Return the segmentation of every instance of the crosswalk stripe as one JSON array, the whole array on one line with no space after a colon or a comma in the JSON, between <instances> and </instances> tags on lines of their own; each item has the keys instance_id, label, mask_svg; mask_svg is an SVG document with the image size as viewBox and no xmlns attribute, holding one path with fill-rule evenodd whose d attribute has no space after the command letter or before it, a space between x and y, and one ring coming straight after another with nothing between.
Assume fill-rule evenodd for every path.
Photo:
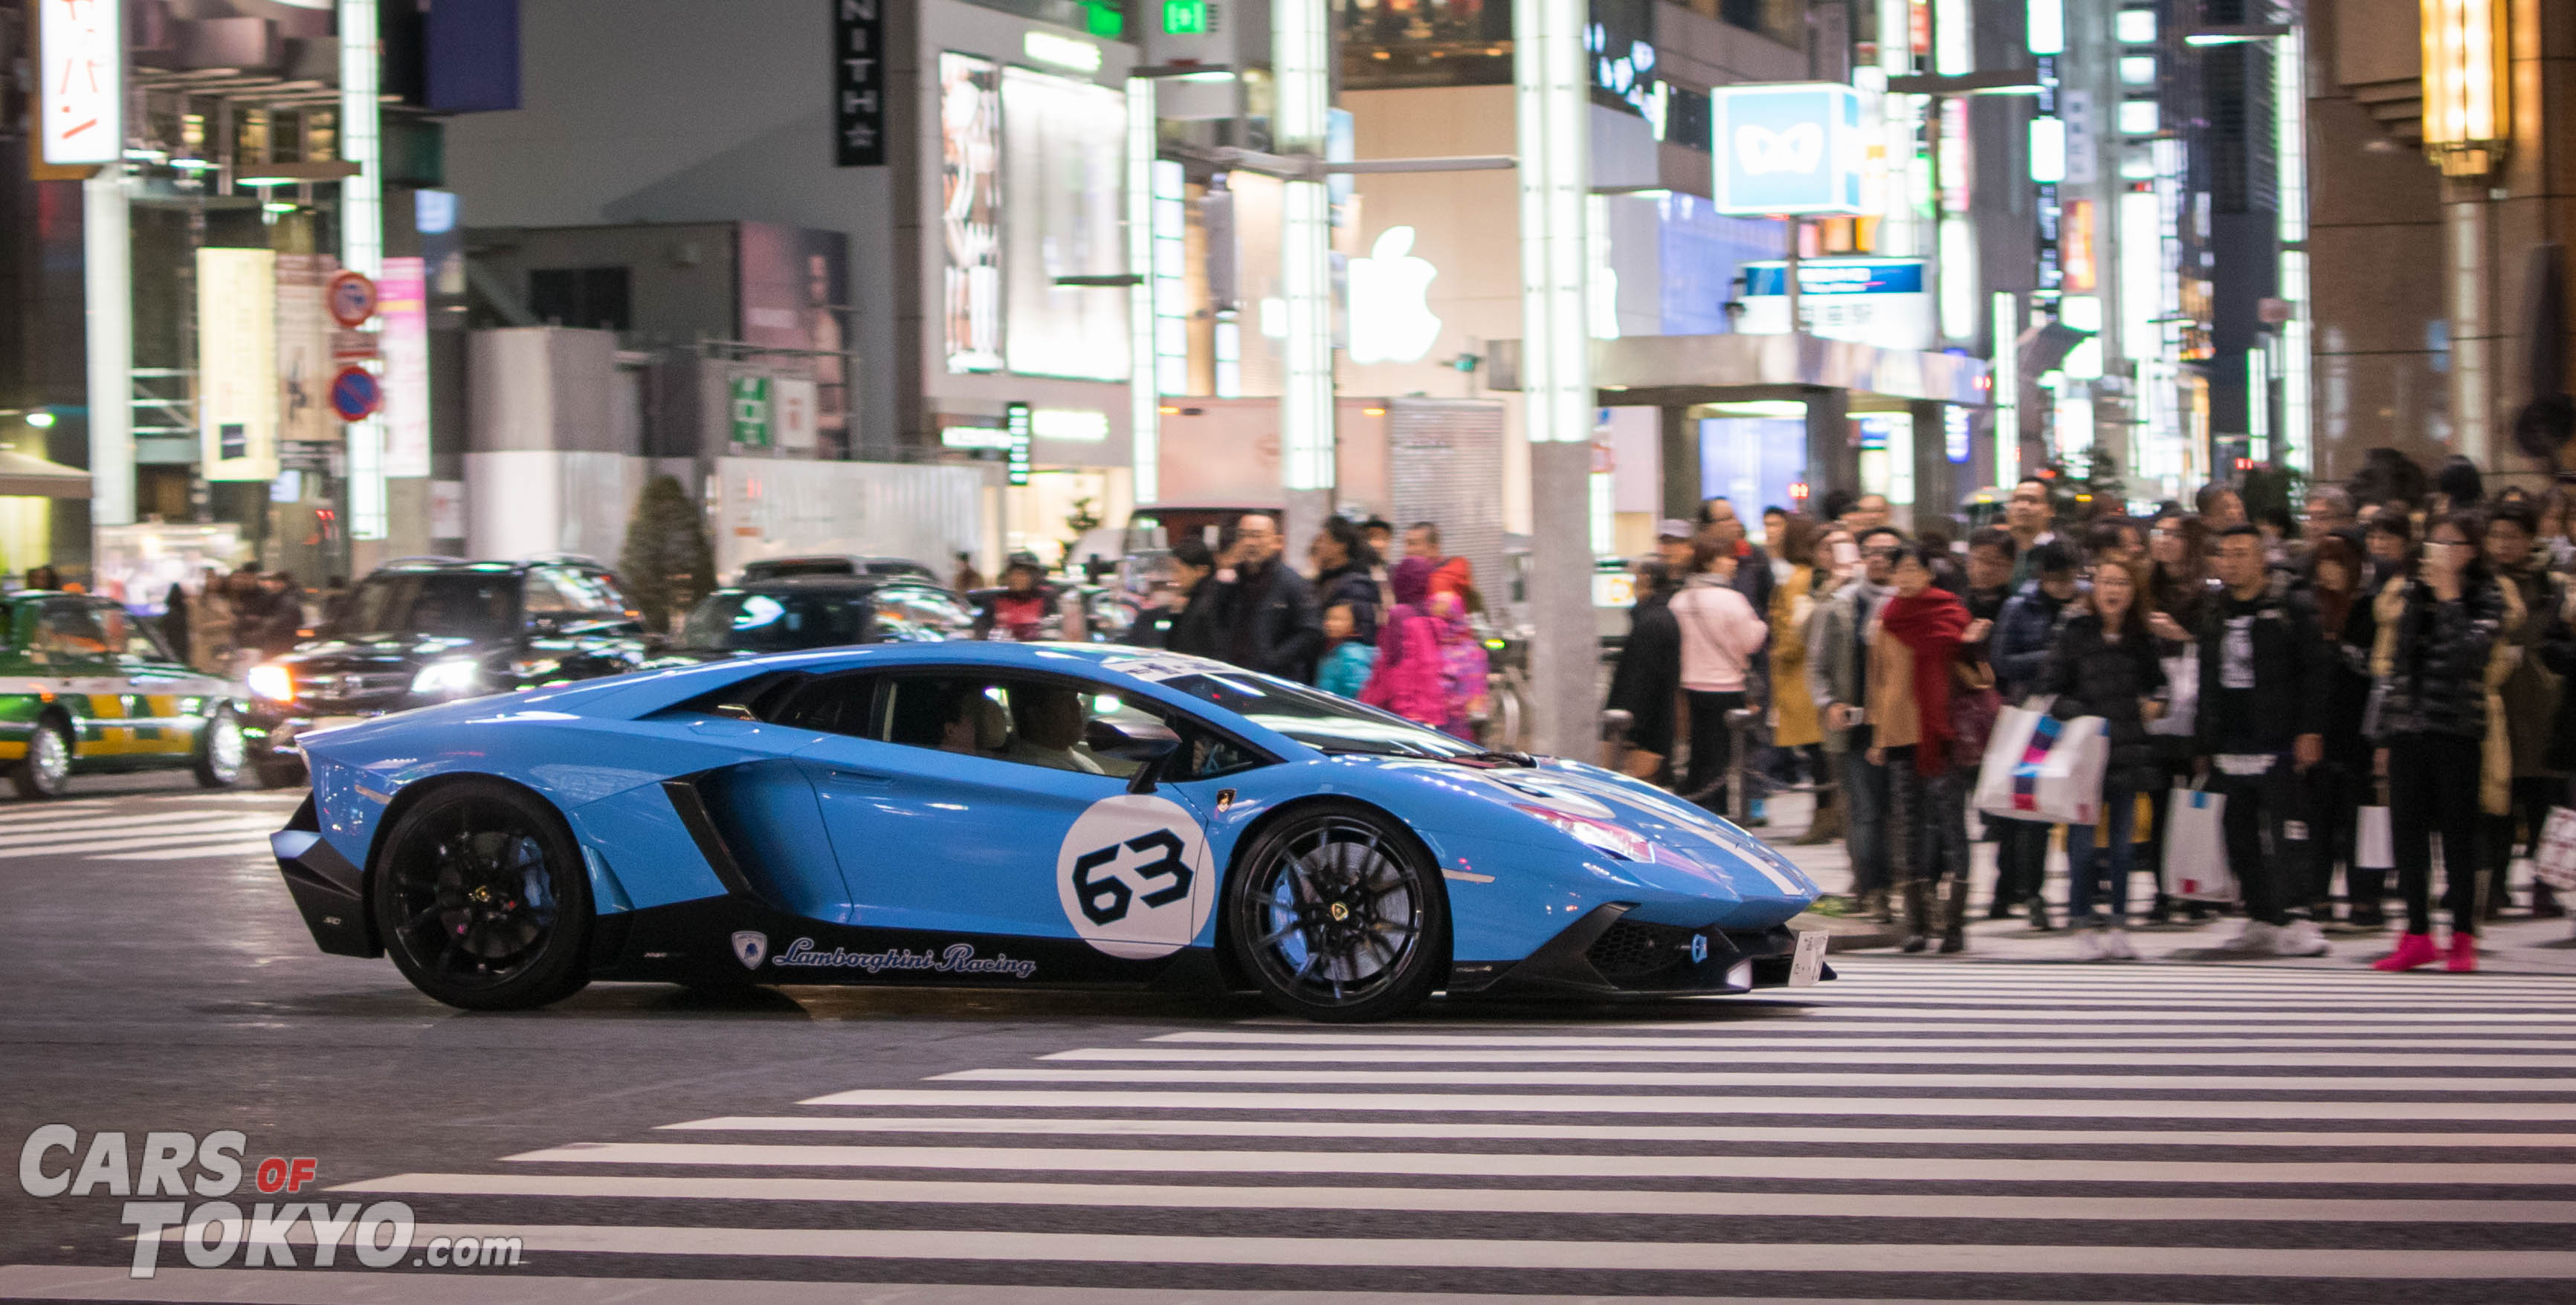
<instances>
[{"instance_id":1,"label":"crosswalk stripe","mask_svg":"<svg viewBox=\"0 0 2576 1305\"><path fill-rule=\"evenodd\" d=\"M70 841L97 836L104 831L126 829L151 829L170 826L217 828L268 822L268 817L253 814L189 812L169 815L89 820L46 826L33 833L6 831L9 844L14 847L34 846L45 842Z\"/></svg>"},{"instance_id":2,"label":"crosswalk stripe","mask_svg":"<svg viewBox=\"0 0 2576 1305\"><path fill-rule=\"evenodd\" d=\"M1248 1186L687 1176L408 1173L333 1186L331 1192L360 1194L817 1201L857 1203L973 1204L1551 1214L2059 1220L2080 1218L2198 1221L2576 1223L2576 1201L2276 1198L1906 1195L1551 1189Z\"/></svg>"},{"instance_id":3,"label":"crosswalk stripe","mask_svg":"<svg viewBox=\"0 0 2576 1305\"><path fill-rule=\"evenodd\" d=\"M2264 1017L2268 1023L2285 1026L2326 1025L2344 1029L2357 1017L2385 1024L2520 1024L2576 1027L2576 1015L2482 1009L2450 1011L2420 1009L2425 1004L2396 997L2390 1003L2405 1009L2376 1010L2362 1017L2346 1014L2283 1013ZM1981 1021L1994 1019L1998 1012L1985 1009L1876 1009L1856 1007L1807 1007L1797 1012L1801 1019L1846 1019L1856 1021ZM2172 1009L2059 1011L2047 1007L2063 1004L2052 1001L2046 1006L2014 1012L2014 1017L2026 1027L2044 1024L2160 1023L2174 1020L2181 1013ZM1624 1026L1643 1029L1706 1029L1708 1020L1693 1022L1662 1021ZM1758 1009L1777 1010L1782 1008L1711 1002L1712 1013L1744 1012ZM2241 1019L2247 1016L2238 1012L2221 1018Z\"/></svg>"},{"instance_id":4,"label":"crosswalk stripe","mask_svg":"<svg viewBox=\"0 0 2576 1305\"><path fill-rule=\"evenodd\" d=\"M1012 1232L426 1223L415 1227L416 1238L511 1237L532 1253L1162 1264L1380 1267L1393 1269L1594 1270L1638 1271L2042 1275L2117 1275L2420 1280L2494 1279L2537 1280L2576 1275L2576 1252L2479 1249L2468 1251L2140 1246L2052 1246L1921 1243L1739 1243L1347 1237L1307 1238ZM173 1227L159 1234L165 1242L179 1242L187 1230ZM309 1223L298 1223L290 1242L309 1236Z\"/></svg>"},{"instance_id":5,"label":"crosswalk stripe","mask_svg":"<svg viewBox=\"0 0 2576 1305\"><path fill-rule=\"evenodd\" d=\"M2576 1167L2553 1163L2479 1162L2220 1162L2117 1159L2013 1159L1792 1156L1621 1155L1455 1152L1302 1152L1251 1150L1170 1150L989 1146L970 1147L691 1143L579 1143L502 1157L513 1163L835 1167L1172 1173L1342 1173L1427 1176L1746 1178L1889 1181L2219 1183L2576 1184Z\"/></svg>"},{"instance_id":6,"label":"crosswalk stripe","mask_svg":"<svg viewBox=\"0 0 2576 1305\"><path fill-rule=\"evenodd\" d=\"M156 851L97 855L93 859L111 861L159 861L274 854L272 845L263 837L255 841L230 842L201 846L182 846Z\"/></svg>"},{"instance_id":7,"label":"crosswalk stripe","mask_svg":"<svg viewBox=\"0 0 2576 1305\"><path fill-rule=\"evenodd\" d=\"M2126 1090L2308 1092L2449 1092L2466 1091L2576 1094L2576 1077L2438 1076L2318 1076L1939 1073L1643 1071L1367 1070L1314 1069L1242 1070L993 1068L958 1071L934 1076L934 1081L1003 1082L1321 1085L1335 1084L1628 1087L1805 1086L1825 1087L1994 1088L2053 1090L2104 1088Z\"/></svg>"},{"instance_id":8,"label":"crosswalk stripe","mask_svg":"<svg viewBox=\"0 0 2576 1305\"><path fill-rule=\"evenodd\" d=\"M2476 1101L2346 1101L2064 1098L1768 1097L1567 1094L1243 1092L1078 1090L854 1089L801 1100L808 1107L1169 1109L1636 1114L2067 1118L2115 1120L2157 1118L2189 1119L2401 1121L2576 1122L2576 1102Z\"/></svg>"},{"instance_id":9,"label":"crosswalk stripe","mask_svg":"<svg viewBox=\"0 0 2576 1305\"><path fill-rule=\"evenodd\" d=\"M1760 1064L1988 1065L2322 1067L2365 1068L2380 1065L2475 1068L2576 1068L2576 1056L2469 1052L2334 1052L2312 1051L2243 1052L2160 1050L2130 1052L2038 1050L2010 1045L1959 1051L1855 1050L1769 1050L1619 1049L1621 1063ZM1083 1048L1045 1054L1038 1059L1050 1062L1221 1063L1538 1064L1561 1063L1600 1064L1605 1058L1600 1050L1562 1049L1338 1048L1241 1049L1143 1047L1135 1048Z\"/></svg>"},{"instance_id":10,"label":"crosswalk stripe","mask_svg":"<svg viewBox=\"0 0 2576 1305\"><path fill-rule=\"evenodd\" d=\"M2320 1033L2277 1034L2271 1037L2171 1037L2075 1038L2006 1026L1993 1032L2015 1031L2021 1036L1952 1036L1958 1029L1903 1037L1844 1036L1841 1029L1792 1036L1725 1035L1717 1036L1447 1035L1244 1034L1212 1031L1166 1033L1147 1039L1147 1046L1173 1043L1315 1047L1385 1046L1439 1048L1579 1048L1618 1053L1684 1048L1913 1048L1934 1047L2011 1049L2037 1040L2057 1049L2140 1047L2188 1049L2268 1048L2323 1049L2354 1048L2491 1050L2505 1048L2551 1050L2576 1044L2576 1032L2517 1032L2509 1037L2346 1037Z\"/></svg>"},{"instance_id":11,"label":"crosswalk stripe","mask_svg":"<svg viewBox=\"0 0 2576 1305\"><path fill-rule=\"evenodd\" d=\"M134 850L151 847L197 844L217 836L226 841L238 841L239 836L254 830L266 830L269 822L255 819L232 827L203 827L182 833L158 834L118 838L96 838L81 842L54 844L26 849L30 852L50 856L59 856L104 851Z\"/></svg>"},{"instance_id":12,"label":"crosswalk stripe","mask_svg":"<svg viewBox=\"0 0 2576 1305\"><path fill-rule=\"evenodd\" d=\"M793 1116L722 1116L658 1126L657 1131L979 1134L1105 1136L1597 1141L2050 1146L2119 1146L2576 1149L2576 1132L2399 1132L2132 1130L2099 1129L1516 1124L1512 1123L1259 1120L1163 1118L1155 1119L916 1116L887 1117Z\"/></svg>"},{"instance_id":13,"label":"crosswalk stripe","mask_svg":"<svg viewBox=\"0 0 2576 1305\"><path fill-rule=\"evenodd\" d=\"M2072 994L1963 993L1952 995L1897 992L1811 995L1802 989L1797 1001L1809 1006L1865 1005L1875 1011L1911 1013L1917 1006L1970 1011L1982 1007L2019 1007L2039 1002L2055 1008L2128 1008L2150 1006L2165 1014L2202 1010L2227 1012L2277 1009L2284 998L2258 994L2244 997L2202 995L2182 996L2146 995L2133 997ZM2306 1008L2362 1008L2403 1006L2412 1009L2479 1011L2563 1008L2563 999L2438 993L2393 989L2383 994L2309 995L2295 999Z\"/></svg>"}]
</instances>

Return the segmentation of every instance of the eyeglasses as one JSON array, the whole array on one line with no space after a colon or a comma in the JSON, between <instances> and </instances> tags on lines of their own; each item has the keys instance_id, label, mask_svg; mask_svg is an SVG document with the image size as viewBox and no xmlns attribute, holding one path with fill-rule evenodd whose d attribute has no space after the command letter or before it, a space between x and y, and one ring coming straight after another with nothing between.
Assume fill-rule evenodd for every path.
<instances>
[{"instance_id":1,"label":"eyeglasses","mask_svg":"<svg viewBox=\"0 0 2576 1305\"><path fill-rule=\"evenodd\" d=\"M1863 550L1865 556L1881 558L1893 558L1899 556L1903 551L1900 547L1888 546L1878 546L1869 548Z\"/></svg>"}]
</instances>

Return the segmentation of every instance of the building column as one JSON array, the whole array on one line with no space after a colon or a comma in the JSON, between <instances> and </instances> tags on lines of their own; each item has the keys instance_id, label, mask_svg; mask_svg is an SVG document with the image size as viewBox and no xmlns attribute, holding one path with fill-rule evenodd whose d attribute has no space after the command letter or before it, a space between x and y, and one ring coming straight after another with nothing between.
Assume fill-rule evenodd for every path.
<instances>
[{"instance_id":1,"label":"building column","mask_svg":"<svg viewBox=\"0 0 2576 1305\"><path fill-rule=\"evenodd\" d=\"M1917 400L1909 402L1912 436L1913 513L1917 528L1927 520L1946 520L1955 514L1960 492L1952 465L1947 455L1947 421L1949 405L1939 401Z\"/></svg>"},{"instance_id":2,"label":"building column","mask_svg":"<svg viewBox=\"0 0 2576 1305\"><path fill-rule=\"evenodd\" d=\"M1702 500L1703 472L1700 420L1691 416L1689 406L1667 405L1659 407L1662 516L1671 519L1694 520Z\"/></svg>"},{"instance_id":3,"label":"building column","mask_svg":"<svg viewBox=\"0 0 2576 1305\"><path fill-rule=\"evenodd\" d=\"M1597 396L1590 379L1587 225L1589 209L1589 75L1583 41L1588 12L1581 0L1514 0L1514 66L1520 200L1518 210L1522 275L1524 416L1530 452L1533 533L1528 578L1532 746L1560 756L1590 756L1597 738L1599 650L1591 598L1590 457Z\"/></svg>"},{"instance_id":4,"label":"building column","mask_svg":"<svg viewBox=\"0 0 2576 1305\"><path fill-rule=\"evenodd\" d=\"M132 378L133 344L129 211L121 163L110 162L82 184L83 216L88 467L92 477L91 526L131 525L136 519Z\"/></svg>"},{"instance_id":5,"label":"building column","mask_svg":"<svg viewBox=\"0 0 2576 1305\"><path fill-rule=\"evenodd\" d=\"M1847 392L1838 388L1816 387L1805 392L1810 502L1820 502L1834 488L1859 492L1858 451L1852 439Z\"/></svg>"}]
</instances>

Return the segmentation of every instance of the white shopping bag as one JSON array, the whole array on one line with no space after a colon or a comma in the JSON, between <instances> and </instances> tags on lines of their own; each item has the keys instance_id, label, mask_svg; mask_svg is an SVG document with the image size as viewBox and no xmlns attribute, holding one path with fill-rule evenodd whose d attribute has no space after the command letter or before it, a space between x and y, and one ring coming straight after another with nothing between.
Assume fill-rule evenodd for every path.
<instances>
[{"instance_id":1,"label":"white shopping bag","mask_svg":"<svg viewBox=\"0 0 2576 1305\"><path fill-rule=\"evenodd\" d=\"M2388 806L2380 805L2359 807L2353 867L2366 870L2393 870L2393 840ZM2571 836L2576 836L2576 828L2571 828Z\"/></svg>"},{"instance_id":2,"label":"white shopping bag","mask_svg":"<svg viewBox=\"0 0 2576 1305\"><path fill-rule=\"evenodd\" d=\"M2064 721L2026 708L2006 708L1980 767L1976 806L1979 811L2004 818L2088 826L2097 822L2109 749L2102 718L2087 716Z\"/></svg>"},{"instance_id":3,"label":"white shopping bag","mask_svg":"<svg viewBox=\"0 0 2576 1305\"><path fill-rule=\"evenodd\" d=\"M2193 649L2160 659L2168 684L2167 708L2163 714L2145 723L2145 732L2155 736L2188 737L2194 735L2199 692L2199 659L2197 649Z\"/></svg>"},{"instance_id":4,"label":"white shopping bag","mask_svg":"<svg viewBox=\"0 0 2576 1305\"><path fill-rule=\"evenodd\" d=\"M2161 879L2167 896L2179 899L2226 902L2237 898L2237 885L2227 858L2223 827L2224 795L2195 788L2177 787L2171 791Z\"/></svg>"},{"instance_id":5,"label":"white shopping bag","mask_svg":"<svg viewBox=\"0 0 2576 1305\"><path fill-rule=\"evenodd\" d=\"M2535 878L2551 888L2562 891L2576 890L2576 809L2558 807L2551 810L2534 847Z\"/></svg>"}]
</instances>

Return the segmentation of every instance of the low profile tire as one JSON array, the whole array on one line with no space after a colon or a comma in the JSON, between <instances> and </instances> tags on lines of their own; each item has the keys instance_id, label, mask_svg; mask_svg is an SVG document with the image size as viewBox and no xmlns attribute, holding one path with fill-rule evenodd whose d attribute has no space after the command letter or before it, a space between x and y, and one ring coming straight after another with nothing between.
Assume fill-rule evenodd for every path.
<instances>
[{"instance_id":1,"label":"low profile tire","mask_svg":"<svg viewBox=\"0 0 2576 1305\"><path fill-rule=\"evenodd\" d=\"M1333 802L1304 807L1266 829L1244 853L1228 882L1225 919L1232 958L1272 1004L1284 1012L1324 1022L1365 1022L1399 1016L1427 999L1445 969L1450 945L1446 895L1436 868L1411 837L1386 817L1356 804Z\"/></svg>"},{"instance_id":2,"label":"low profile tire","mask_svg":"<svg viewBox=\"0 0 2576 1305\"><path fill-rule=\"evenodd\" d=\"M227 790L238 786L249 767L247 741L240 720L229 707L219 706L209 715L200 731L200 739L193 766L194 779L202 789Z\"/></svg>"},{"instance_id":3,"label":"low profile tire","mask_svg":"<svg viewBox=\"0 0 2576 1305\"><path fill-rule=\"evenodd\" d=\"M470 1010L516 1010L543 1006L574 994L588 982L583 960L592 915L582 859L569 831L553 808L521 789L479 778L443 786L410 807L389 831L373 872L370 895L379 935L403 975L426 995L449 1005Z\"/></svg>"},{"instance_id":4,"label":"low profile tire","mask_svg":"<svg viewBox=\"0 0 2576 1305\"><path fill-rule=\"evenodd\" d=\"M10 772L12 784L19 797L29 800L46 800L62 797L68 791L73 754L73 744L69 729L59 718L50 717L40 720L28 737L25 756Z\"/></svg>"}]
</instances>

